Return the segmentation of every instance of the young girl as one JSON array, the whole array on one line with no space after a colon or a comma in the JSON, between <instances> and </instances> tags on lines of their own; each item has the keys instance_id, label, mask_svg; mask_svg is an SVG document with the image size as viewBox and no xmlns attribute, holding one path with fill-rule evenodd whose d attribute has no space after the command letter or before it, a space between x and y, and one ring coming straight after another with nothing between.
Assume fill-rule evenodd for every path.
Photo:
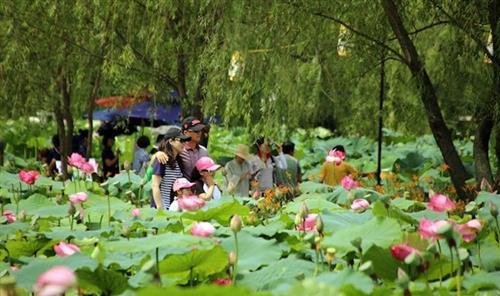
<instances>
[{"instance_id":1,"label":"young girl","mask_svg":"<svg viewBox=\"0 0 500 296\"><path fill-rule=\"evenodd\" d=\"M193 187L197 184L189 182L186 178L179 178L174 181L173 187L173 191L175 192L175 196L174 200L170 206L169 211L195 211L199 209L205 205L205 200L193 193Z\"/></svg>"},{"instance_id":2,"label":"young girl","mask_svg":"<svg viewBox=\"0 0 500 296\"><path fill-rule=\"evenodd\" d=\"M216 171L220 168L220 165L216 164L211 158L207 157L202 157L196 162L195 167L196 171L200 174L201 178L196 182L196 192L199 196L205 200L220 199L222 194L220 189L214 180L214 176Z\"/></svg>"},{"instance_id":3,"label":"young girl","mask_svg":"<svg viewBox=\"0 0 500 296\"><path fill-rule=\"evenodd\" d=\"M344 147L341 145L337 145L330 151L321 169L320 174L320 183L324 183L333 186L340 185L342 179L346 176L351 175L355 176L357 174L357 170L353 166L348 163L344 161L346 155Z\"/></svg>"}]
</instances>

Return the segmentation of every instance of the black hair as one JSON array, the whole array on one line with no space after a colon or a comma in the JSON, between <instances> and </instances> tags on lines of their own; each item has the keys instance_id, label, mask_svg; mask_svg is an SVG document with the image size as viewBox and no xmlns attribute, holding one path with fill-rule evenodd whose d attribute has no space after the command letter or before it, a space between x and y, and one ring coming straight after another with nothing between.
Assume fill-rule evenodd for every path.
<instances>
[{"instance_id":1,"label":"black hair","mask_svg":"<svg viewBox=\"0 0 500 296\"><path fill-rule=\"evenodd\" d=\"M337 145L333 147L332 150L340 151L345 153L345 149L344 146L340 145Z\"/></svg>"},{"instance_id":2,"label":"black hair","mask_svg":"<svg viewBox=\"0 0 500 296\"><path fill-rule=\"evenodd\" d=\"M165 135L159 134L156 139L156 143L158 144L163 140L164 136Z\"/></svg>"},{"instance_id":3,"label":"black hair","mask_svg":"<svg viewBox=\"0 0 500 296\"><path fill-rule=\"evenodd\" d=\"M109 139L113 139L113 141L115 137L113 136L107 135L103 137L102 141L102 145L106 147L107 145L108 138Z\"/></svg>"},{"instance_id":4,"label":"black hair","mask_svg":"<svg viewBox=\"0 0 500 296\"><path fill-rule=\"evenodd\" d=\"M287 141L282 144L282 149L283 153L287 154L291 154L293 153L295 148L295 144L294 143L290 141Z\"/></svg>"},{"instance_id":5,"label":"black hair","mask_svg":"<svg viewBox=\"0 0 500 296\"><path fill-rule=\"evenodd\" d=\"M167 165L172 168L175 167L175 162L177 162L177 160L174 156L173 148L169 140L170 139L163 138L159 144L158 147L158 151L161 151L167 154L168 158Z\"/></svg>"},{"instance_id":6,"label":"black hair","mask_svg":"<svg viewBox=\"0 0 500 296\"><path fill-rule=\"evenodd\" d=\"M59 148L60 144L60 140L58 134L54 134L56 135L53 135L51 140L54 147Z\"/></svg>"},{"instance_id":7,"label":"black hair","mask_svg":"<svg viewBox=\"0 0 500 296\"><path fill-rule=\"evenodd\" d=\"M137 146L144 149L145 148L146 148L150 145L150 141L148 137L146 136L142 136L138 138L136 144L137 142Z\"/></svg>"}]
</instances>

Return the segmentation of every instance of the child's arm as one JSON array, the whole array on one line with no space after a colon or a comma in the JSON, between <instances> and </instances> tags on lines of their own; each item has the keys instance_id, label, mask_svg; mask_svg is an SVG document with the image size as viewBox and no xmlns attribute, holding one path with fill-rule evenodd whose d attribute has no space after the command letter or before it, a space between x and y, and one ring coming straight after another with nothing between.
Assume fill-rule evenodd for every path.
<instances>
[{"instance_id":1,"label":"child's arm","mask_svg":"<svg viewBox=\"0 0 500 296\"><path fill-rule=\"evenodd\" d=\"M319 182L322 183L323 183L326 175L326 163L324 163L321 168L319 178Z\"/></svg>"}]
</instances>

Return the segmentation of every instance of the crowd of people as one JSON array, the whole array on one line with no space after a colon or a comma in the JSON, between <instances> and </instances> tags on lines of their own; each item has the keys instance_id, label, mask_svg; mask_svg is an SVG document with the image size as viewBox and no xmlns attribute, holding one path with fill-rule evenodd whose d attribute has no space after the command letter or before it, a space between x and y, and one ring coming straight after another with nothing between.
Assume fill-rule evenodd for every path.
<instances>
[{"instance_id":1,"label":"crowd of people","mask_svg":"<svg viewBox=\"0 0 500 296\"><path fill-rule=\"evenodd\" d=\"M182 127L170 127L165 133L158 136L153 149L148 153L147 149L151 144L148 136L141 136L137 139L131 168L137 174L143 177L144 182L152 182L151 206L160 209L178 211L188 208L201 208L208 200L221 198L223 192L232 195L245 197L252 196L256 198L277 187L288 187L293 196L302 179L302 171L299 162L294 156L295 144L289 141L279 144L265 137L259 137L253 144L256 153L252 154L248 145L240 144L235 147L234 157L222 167L209 157L209 151L201 144L205 137L206 127L202 121L194 117L188 117L182 121ZM344 147L339 145L331 148L320 171L319 181L332 186L338 185L345 176L358 174L353 166L344 161L346 154ZM112 149L116 138L105 135L102 140L102 178L109 178L120 172L120 151ZM61 156L58 136L52 138L53 148L45 152L43 156L49 175L56 175ZM86 132L82 131L73 144L73 151L85 157ZM219 170L225 184L217 184L215 174Z\"/></svg>"}]
</instances>

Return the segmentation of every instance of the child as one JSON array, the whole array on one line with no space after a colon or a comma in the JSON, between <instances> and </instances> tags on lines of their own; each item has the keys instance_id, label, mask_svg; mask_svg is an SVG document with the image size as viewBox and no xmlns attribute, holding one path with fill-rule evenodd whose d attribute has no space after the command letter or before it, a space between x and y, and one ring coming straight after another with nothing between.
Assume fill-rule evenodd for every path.
<instances>
[{"instance_id":1,"label":"child","mask_svg":"<svg viewBox=\"0 0 500 296\"><path fill-rule=\"evenodd\" d=\"M205 200L216 199L221 199L221 193L220 189L214 180L215 173L221 166L215 163L211 158L207 157L202 157L195 163L195 170L200 174L201 178L196 181L196 192L199 196Z\"/></svg>"},{"instance_id":2,"label":"child","mask_svg":"<svg viewBox=\"0 0 500 296\"><path fill-rule=\"evenodd\" d=\"M197 210L205 205L205 201L201 198L194 194L192 190L196 184L190 182L185 178L179 178L175 180L173 186L173 190L175 193L174 201L171 204L169 210L178 212L181 211L193 211Z\"/></svg>"},{"instance_id":3,"label":"child","mask_svg":"<svg viewBox=\"0 0 500 296\"><path fill-rule=\"evenodd\" d=\"M133 171L140 176L144 176L149 161L149 157L148 153L146 149L150 144L150 139L146 136L140 136L136 142L135 153L134 151L133 167Z\"/></svg>"},{"instance_id":4,"label":"child","mask_svg":"<svg viewBox=\"0 0 500 296\"><path fill-rule=\"evenodd\" d=\"M341 145L337 145L329 152L323 165L320 172L320 183L324 183L333 186L340 185L341 181L345 176L352 175L356 176L357 170L353 166L348 163L344 161L346 153L344 147Z\"/></svg>"}]
</instances>

